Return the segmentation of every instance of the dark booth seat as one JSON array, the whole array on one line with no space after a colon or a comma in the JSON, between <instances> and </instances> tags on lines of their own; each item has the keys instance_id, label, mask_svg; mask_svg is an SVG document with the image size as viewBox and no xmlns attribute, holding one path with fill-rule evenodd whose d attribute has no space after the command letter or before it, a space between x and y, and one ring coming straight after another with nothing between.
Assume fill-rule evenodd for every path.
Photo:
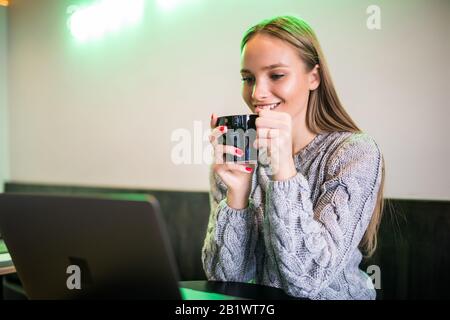
<instances>
[{"instance_id":1,"label":"dark booth seat","mask_svg":"<svg viewBox=\"0 0 450 320\"><path fill-rule=\"evenodd\" d=\"M372 265L379 266L381 274L381 288L377 290L377 299L449 299L450 269L450 201L435 201L401 200L390 199L385 207L384 217L380 228L378 248L374 256L362 263L361 268L365 270ZM150 193L158 199L164 216L171 242L177 261L181 281L206 280L201 263L201 250L206 230L209 213L209 198L207 192L189 192L173 191L84 188L80 187L35 185L14 183L6 183L4 192L28 192L74 194L113 193ZM8 276L12 286L20 285L13 276Z\"/></svg>"}]
</instances>

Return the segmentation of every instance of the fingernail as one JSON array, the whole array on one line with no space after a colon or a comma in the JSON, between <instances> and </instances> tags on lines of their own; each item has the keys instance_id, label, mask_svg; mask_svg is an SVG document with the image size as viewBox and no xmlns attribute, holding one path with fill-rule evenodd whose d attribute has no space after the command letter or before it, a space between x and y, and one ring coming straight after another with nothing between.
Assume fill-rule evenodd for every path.
<instances>
[{"instance_id":1,"label":"fingernail","mask_svg":"<svg viewBox=\"0 0 450 320\"><path fill-rule=\"evenodd\" d=\"M235 148L235 152L238 156L242 156L243 155L243 151L238 148Z\"/></svg>"},{"instance_id":2,"label":"fingernail","mask_svg":"<svg viewBox=\"0 0 450 320\"><path fill-rule=\"evenodd\" d=\"M253 169L251 167L247 167L244 169L248 172L252 172Z\"/></svg>"},{"instance_id":3,"label":"fingernail","mask_svg":"<svg viewBox=\"0 0 450 320\"><path fill-rule=\"evenodd\" d=\"M225 126L219 126L219 130L222 132L224 132L226 128Z\"/></svg>"}]
</instances>

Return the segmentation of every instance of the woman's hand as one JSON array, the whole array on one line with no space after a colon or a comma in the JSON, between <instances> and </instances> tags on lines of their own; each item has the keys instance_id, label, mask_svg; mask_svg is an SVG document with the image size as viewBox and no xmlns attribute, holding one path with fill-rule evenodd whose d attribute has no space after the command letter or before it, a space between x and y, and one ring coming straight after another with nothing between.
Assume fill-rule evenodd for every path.
<instances>
[{"instance_id":1,"label":"woman's hand","mask_svg":"<svg viewBox=\"0 0 450 320\"><path fill-rule=\"evenodd\" d=\"M272 171L272 179L278 181L286 180L296 175L297 173L293 159L292 148L292 121L291 116L287 113L268 110L260 110L259 116L256 120L257 134L256 133L255 147L267 153Z\"/></svg>"},{"instance_id":2,"label":"woman's hand","mask_svg":"<svg viewBox=\"0 0 450 320\"><path fill-rule=\"evenodd\" d=\"M215 127L217 120L217 116L212 113L211 122L211 127L212 131L209 138L214 150L214 158L213 171L220 177L227 187L227 203L229 207L237 210L246 208L248 205L248 200L251 190L252 174L254 169L253 166L240 164L224 161L226 153L240 157L244 155L244 151L233 146L219 144L218 141L220 137L227 132L227 128L225 126Z\"/></svg>"}]
</instances>

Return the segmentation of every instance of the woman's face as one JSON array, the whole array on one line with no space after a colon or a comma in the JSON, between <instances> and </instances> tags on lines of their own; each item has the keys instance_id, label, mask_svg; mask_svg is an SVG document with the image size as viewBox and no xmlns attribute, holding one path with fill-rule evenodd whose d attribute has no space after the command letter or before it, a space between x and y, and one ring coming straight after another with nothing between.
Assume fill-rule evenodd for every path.
<instances>
[{"instance_id":1,"label":"woman's face","mask_svg":"<svg viewBox=\"0 0 450 320\"><path fill-rule=\"evenodd\" d=\"M242 94L244 100L252 112L258 113L262 109L268 108L278 112L285 112L290 114L294 121L299 115L305 115L309 96L309 91L316 89L319 84L318 68L317 64L310 72L306 72L306 66L298 55L295 48L288 43L275 37L263 34L257 34L247 42L243 50L241 58L241 73L243 81Z\"/></svg>"}]
</instances>

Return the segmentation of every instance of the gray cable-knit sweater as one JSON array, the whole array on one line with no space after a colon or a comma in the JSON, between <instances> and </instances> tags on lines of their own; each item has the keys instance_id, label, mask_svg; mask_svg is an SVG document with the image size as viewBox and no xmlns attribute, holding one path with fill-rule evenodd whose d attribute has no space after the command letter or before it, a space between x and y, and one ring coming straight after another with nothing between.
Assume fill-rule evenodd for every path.
<instances>
[{"instance_id":1,"label":"gray cable-knit sweater","mask_svg":"<svg viewBox=\"0 0 450 320\"><path fill-rule=\"evenodd\" d=\"M211 185L210 198L211 212L202 254L203 267L209 280L247 282L251 281L260 284L281 288L289 295L314 299L375 299L376 294L368 275L358 268L363 256L358 247L373 213L381 180L382 161L380 149L372 138L363 133L333 132L318 135L294 157L297 175L286 181L271 181L268 166L259 164L254 171L248 208L240 210L231 209L226 202L226 186L211 169Z\"/></svg>"}]
</instances>

